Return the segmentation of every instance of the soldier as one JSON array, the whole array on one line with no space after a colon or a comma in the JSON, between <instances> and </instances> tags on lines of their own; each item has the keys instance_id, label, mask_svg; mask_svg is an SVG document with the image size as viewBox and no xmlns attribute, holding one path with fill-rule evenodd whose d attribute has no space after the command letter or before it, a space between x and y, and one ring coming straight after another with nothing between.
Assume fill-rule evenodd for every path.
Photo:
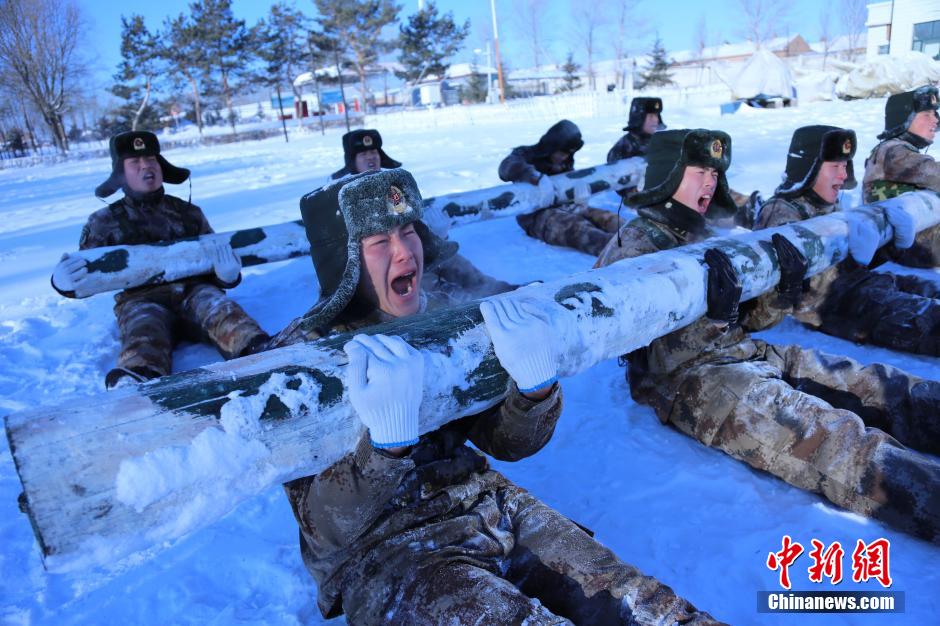
<instances>
[{"instance_id":1,"label":"soldier","mask_svg":"<svg viewBox=\"0 0 940 626\"><path fill-rule=\"evenodd\" d=\"M940 383L911 376L885 365L864 366L852 360L791 346L775 346L752 338L736 324L741 287L729 258L715 248L704 255L708 267L707 316L629 355L628 379L634 400L651 406L661 420L704 443L801 488L819 493L838 505L862 515L873 517L927 540L940 543L940 461L932 455L940 454ZM635 196L639 217L623 227L597 260L598 266L699 241L714 235L707 221L734 211L724 174L730 164L731 142L725 133L700 129L656 132L651 141L645 189ZM788 299L801 292L808 262L782 235L771 238L781 273L777 296Z\"/></svg>"},{"instance_id":2,"label":"soldier","mask_svg":"<svg viewBox=\"0 0 940 626\"><path fill-rule=\"evenodd\" d=\"M318 583L318 606L327 619L345 613L350 624L537 624L666 623L716 623L661 584L624 563L581 528L490 468L485 457L465 444L469 440L480 450L502 460L518 460L534 454L549 441L562 408L549 324L524 303L485 302L480 306L498 358L510 376L506 398L500 405L420 435L418 421L426 357L399 337L358 334L347 343L349 401L367 429L355 450L320 474L291 481L285 488L300 528L301 551L305 564ZM376 323L409 316L435 306L433 295L423 292L421 277L425 262L435 264L443 253L422 221L422 200L411 174L399 169L357 176L305 198L318 241L311 247L323 291L321 301L274 340L280 345L363 328Z\"/></svg>"},{"instance_id":3,"label":"soldier","mask_svg":"<svg viewBox=\"0 0 940 626\"><path fill-rule=\"evenodd\" d=\"M667 128L662 119L662 99L653 97L635 97L631 102L627 126L622 129L627 133L610 149L607 155L607 163L613 163L618 160L639 156L645 158L650 138L656 132Z\"/></svg>"},{"instance_id":4,"label":"soldier","mask_svg":"<svg viewBox=\"0 0 940 626\"><path fill-rule=\"evenodd\" d=\"M745 304L744 326L750 325L748 319L753 313L765 327L790 314L815 329L857 342L869 342L886 347L933 355L940 355L940 303L936 299L940 293L935 283L912 277L871 271L849 259L811 278L796 310L769 295ZM852 189L857 185L852 161L857 145L855 133L850 130L818 125L799 128L794 132L788 153L784 180L761 210L754 230L774 227L831 213L837 209L838 196L842 189Z\"/></svg>"},{"instance_id":5,"label":"soldier","mask_svg":"<svg viewBox=\"0 0 940 626\"><path fill-rule=\"evenodd\" d=\"M108 388L139 382L170 374L173 348L179 337L176 330L179 325L191 339L210 341L227 360L252 353L264 346L269 337L247 313L222 290L236 287L241 279L241 262L228 243L214 243L206 250L212 260L214 275L210 277L185 279L162 285L137 287L116 294L114 308L121 339L121 351L117 366L106 375L105 383ZM165 193L163 183L179 184L187 180L191 171L171 165L161 154L157 137L151 132L133 131L114 135L109 142L113 173L94 191L97 197L106 198L121 188L124 197L91 215L82 230L79 246L82 250L104 246L153 244L213 233L200 207ZM73 291L88 274L85 260L66 254L52 277L52 286L63 295Z\"/></svg>"},{"instance_id":6,"label":"soldier","mask_svg":"<svg viewBox=\"0 0 940 626\"><path fill-rule=\"evenodd\" d=\"M610 212L585 206L592 192L586 183L575 187L574 198L577 208L572 210L551 207L515 217L527 235L554 245L572 247L595 257L617 229L618 217ZM574 155L583 145L580 131L576 125L568 120L562 120L550 128L535 145L516 147L499 165L499 178L508 182L525 182L539 187L542 207L552 202L555 194L554 187L548 176L574 170Z\"/></svg>"},{"instance_id":7,"label":"soldier","mask_svg":"<svg viewBox=\"0 0 940 626\"><path fill-rule=\"evenodd\" d=\"M468 258L456 253L424 275L425 289L442 294L449 294L450 304L455 304L513 290L518 286L495 278L483 273ZM373 129L360 129L344 134L342 139L346 166L331 175L331 180L337 180L344 177L361 173L401 167L401 163L390 158L382 149L382 138L379 132ZM428 226L441 237L446 237L450 219L443 215L428 215Z\"/></svg>"}]
</instances>

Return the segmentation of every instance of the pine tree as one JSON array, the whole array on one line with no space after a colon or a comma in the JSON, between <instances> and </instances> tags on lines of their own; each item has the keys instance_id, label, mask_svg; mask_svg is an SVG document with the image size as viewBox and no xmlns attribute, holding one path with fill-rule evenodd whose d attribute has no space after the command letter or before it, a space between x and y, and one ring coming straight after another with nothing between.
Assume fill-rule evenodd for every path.
<instances>
[{"instance_id":1,"label":"pine tree","mask_svg":"<svg viewBox=\"0 0 940 626\"><path fill-rule=\"evenodd\" d=\"M557 91L562 92L569 92L578 89L581 85L581 80L578 74L581 66L574 61L573 54L570 50L565 63L561 68L564 73L564 85Z\"/></svg>"},{"instance_id":2,"label":"pine tree","mask_svg":"<svg viewBox=\"0 0 940 626\"><path fill-rule=\"evenodd\" d=\"M299 11L281 2L272 6L267 20L261 20L252 30L252 39L255 45L255 53L264 64L258 81L267 87L275 89L278 97L282 122L285 114L283 110L281 92L281 85L289 85L297 103L301 98L300 89L293 84L293 80L307 60L309 53L307 42L308 33L307 26L308 19ZM298 125L302 118L297 114ZM287 136L285 127L285 141Z\"/></svg>"},{"instance_id":3,"label":"pine tree","mask_svg":"<svg viewBox=\"0 0 940 626\"><path fill-rule=\"evenodd\" d=\"M466 84L460 86L459 95L462 102L475 103L485 102L488 96L487 83L487 75L480 72L474 63L471 67L471 72Z\"/></svg>"},{"instance_id":4,"label":"pine tree","mask_svg":"<svg viewBox=\"0 0 940 626\"><path fill-rule=\"evenodd\" d=\"M202 108L203 92L207 89L211 90L211 80L206 50L201 43L197 27L190 17L180 14L175 18L164 21L164 30L161 40L165 43L160 54L167 63L174 90L180 90L184 83L191 91L194 108L194 120L201 136L203 131L204 119Z\"/></svg>"},{"instance_id":5,"label":"pine tree","mask_svg":"<svg viewBox=\"0 0 940 626\"><path fill-rule=\"evenodd\" d=\"M429 0L423 8L408 18L408 23L400 27L400 41L401 52L398 58L405 70L395 72L397 77L410 82L418 82L423 76L432 75L443 77L449 65L444 61L456 53L469 33L470 21L466 20L462 27L454 22L452 11L440 17L434 2Z\"/></svg>"},{"instance_id":6,"label":"pine tree","mask_svg":"<svg viewBox=\"0 0 940 626\"><path fill-rule=\"evenodd\" d=\"M116 112L122 117L130 120L129 130L138 130L141 126L154 127L158 121L154 107L150 106L154 79L160 71L160 59L161 51L156 36L148 30L141 15L133 14L129 18L122 16L121 54L122 60L114 77L115 82L110 91L119 98L128 102Z\"/></svg>"},{"instance_id":7,"label":"pine tree","mask_svg":"<svg viewBox=\"0 0 940 626\"><path fill-rule=\"evenodd\" d=\"M667 58L665 49L659 36L657 35L653 48L650 55L650 59L645 71L640 73L640 80L636 87L641 90L651 87L660 87L669 85L674 83L672 76L668 69L670 64Z\"/></svg>"}]
</instances>

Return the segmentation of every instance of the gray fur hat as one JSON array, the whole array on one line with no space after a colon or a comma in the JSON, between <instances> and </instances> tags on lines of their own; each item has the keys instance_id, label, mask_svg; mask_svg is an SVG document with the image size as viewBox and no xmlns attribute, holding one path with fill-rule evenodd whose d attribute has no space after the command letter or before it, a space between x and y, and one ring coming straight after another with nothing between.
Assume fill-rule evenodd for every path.
<instances>
[{"instance_id":1,"label":"gray fur hat","mask_svg":"<svg viewBox=\"0 0 940 626\"><path fill-rule=\"evenodd\" d=\"M457 252L457 243L437 238L421 220L423 213L423 201L414 178L408 171L399 168L365 173L349 177L305 195L300 202L303 219L311 249L311 255L320 285L320 300L305 316L305 327L318 328L329 325L352 301L358 287L361 271L360 242L362 238L391 230L395 227L413 223L423 245L426 268L449 258Z\"/></svg>"}]
</instances>

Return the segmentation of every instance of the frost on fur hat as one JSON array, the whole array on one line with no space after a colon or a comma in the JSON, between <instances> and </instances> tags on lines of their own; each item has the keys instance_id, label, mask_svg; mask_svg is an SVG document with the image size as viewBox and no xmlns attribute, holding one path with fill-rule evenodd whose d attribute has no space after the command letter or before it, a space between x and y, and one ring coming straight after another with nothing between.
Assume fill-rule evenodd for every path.
<instances>
[{"instance_id":1,"label":"frost on fur hat","mask_svg":"<svg viewBox=\"0 0 940 626\"><path fill-rule=\"evenodd\" d=\"M320 301L305 314L305 326L312 328L326 326L348 306L356 292L361 272L360 241L364 237L390 231L395 227L413 223L423 245L426 268L452 257L457 251L458 244L438 238L420 221L423 214L423 201L414 179L408 171L399 168L365 173L343 179L304 196L300 203L306 232L311 248L311 255L320 285Z\"/></svg>"},{"instance_id":2,"label":"frost on fur hat","mask_svg":"<svg viewBox=\"0 0 940 626\"><path fill-rule=\"evenodd\" d=\"M913 119L919 112L931 110L940 118L937 113L938 107L938 88L930 85L925 85L915 90L892 95L888 98L885 108L885 130L878 135L878 139L884 140L900 136L907 131Z\"/></svg>"},{"instance_id":3,"label":"frost on fur hat","mask_svg":"<svg viewBox=\"0 0 940 626\"><path fill-rule=\"evenodd\" d=\"M704 129L662 130L652 135L647 155L648 164L646 169L644 188L628 197L630 205L641 207L656 204L670 198L677 190L682 180L686 165L712 167L718 171L718 182L707 215L713 218L735 215L736 207L730 194L726 177L726 172L731 162L731 137L724 132Z\"/></svg>"},{"instance_id":4,"label":"frost on fur hat","mask_svg":"<svg viewBox=\"0 0 940 626\"><path fill-rule=\"evenodd\" d=\"M147 131L129 131L112 136L109 142L110 154L112 161L112 171L110 176L95 189L95 195L100 198L106 198L114 193L124 185L124 159L142 156L155 156L160 165L164 182L172 184L181 184L190 176L190 170L172 165L160 154L160 145L156 135Z\"/></svg>"},{"instance_id":5,"label":"frost on fur hat","mask_svg":"<svg viewBox=\"0 0 940 626\"><path fill-rule=\"evenodd\" d=\"M847 177L843 189L853 189L858 185L854 175L853 160L857 147L857 139L854 130L822 125L800 127L794 131L789 149L783 183L775 189L775 194L785 197L797 197L812 188L823 162L830 161L847 163Z\"/></svg>"}]
</instances>

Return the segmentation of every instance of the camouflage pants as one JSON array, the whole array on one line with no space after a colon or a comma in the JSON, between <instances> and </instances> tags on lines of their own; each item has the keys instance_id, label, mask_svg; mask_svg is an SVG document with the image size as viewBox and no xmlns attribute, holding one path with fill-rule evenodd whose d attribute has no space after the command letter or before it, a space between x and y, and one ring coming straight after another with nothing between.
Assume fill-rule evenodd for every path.
<instances>
[{"instance_id":1,"label":"camouflage pants","mask_svg":"<svg viewBox=\"0 0 940 626\"><path fill-rule=\"evenodd\" d=\"M173 348L180 335L199 341L207 340L227 359L236 358L258 338L267 336L254 320L219 288L205 283L176 283L147 290L139 294L120 293L114 308L121 339L121 350L117 367L132 371L147 379L167 375L171 370Z\"/></svg>"},{"instance_id":2,"label":"camouflage pants","mask_svg":"<svg viewBox=\"0 0 940 626\"><path fill-rule=\"evenodd\" d=\"M935 283L910 276L897 276L883 273L867 272L866 278L847 289L840 289L838 284L833 285L836 301L824 303L818 324L810 324L829 334L860 343L868 342L885 347L916 353L940 356L940 298L940 291Z\"/></svg>"},{"instance_id":3,"label":"camouflage pants","mask_svg":"<svg viewBox=\"0 0 940 626\"><path fill-rule=\"evenodd\" d=\"M539 210L529 214L520 215L515 218L527 235L550 244L573 248L596 257L619 228L619 218L615 213L589 207L585 207L575 210L569 210L558 208L548 208Z\"/></svg>"},{"instance_id":4,"label":"camouflage pants","mask_svg":"<svg viewBox=\"0 0 940 626\"><path fill-rule=\"evenodd\" d=\"M457 254L433 268L428 268L423 275L422 284L422 289L429 293L436 293L454 305L513 290L518 286L494 278L482 272L461 254Z\"/></svg>"},{"instance_id":5,"label":"camouflage pants","mask_svg":"<svg viewBox=\"0 0 940 626\"><path fill-rule=\"evenodd\" d=\"M437 626L444 624L584 624L592 626L610 624L718 624L706 613L700 612L664 585L623 562L574 523L493 471L484 475L494 486L475 497L461 514L425 524L377 544L360 560L342 592L344 610L350 624Z\"/></svg>"},{"instance_id":6,"label":"camouflage pants","mask_svg":"<svg viewBox=\"0 0 940 626\"><path fill-rule=\"evenodd\" d=\"M885 365L863 366L848 358L827 355L795 346L779 347L756 341L758 354L754 361L699 364L669 377L647 377L633 383L633 395L639 402L651 403L662 421L673 424L677 429L760 470L766 471L800 488L819 493L843 508L877 519L929 541L940 543L940 459L903 446L891 434L913 447L935 454L940 453L940 383L917 378Z\"/></svg>"}]
</instances>

